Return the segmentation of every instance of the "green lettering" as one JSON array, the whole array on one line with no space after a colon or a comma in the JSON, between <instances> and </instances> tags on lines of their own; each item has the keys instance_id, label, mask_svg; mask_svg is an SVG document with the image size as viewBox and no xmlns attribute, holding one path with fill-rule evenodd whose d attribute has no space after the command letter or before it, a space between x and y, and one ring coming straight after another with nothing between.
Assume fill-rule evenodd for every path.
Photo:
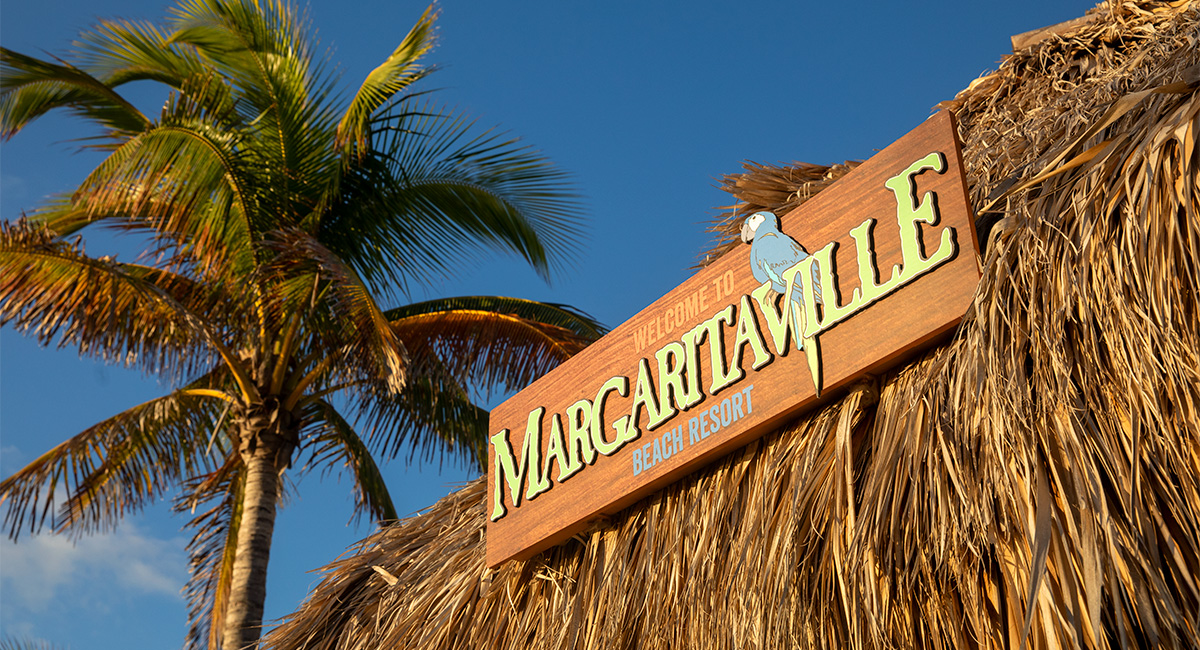
<instances>
[{"instance_id":1,"label":"green lettering","mask_svg":"<svg viewBox=\"0 0 1200 650\"><path fill-rule=\"evenodd\" d=\"M741 379L745 373L741 367L745 346L749 345L754 353L753 369L757 370L763 367L771 361L772 357L767 350L752 309L749 296L742 295L737 330L733 346L732 365L736 370L737 380Z\"/></svg>"},{"instance_id":2,"label":"green lettering","mask_svg":"<svg viewBox=\"0 0 1200 650\"><path fill-rule=\"evenodd\" d=\"M520 507L520 488L531 468L525 499L530 500L550 489L551 485L541 463L541 423L545 408L539 407L530 412L522 447L522 455L519 462L514 458L512 448L508 438L510 432L506 429L490 437L494 451L495 479L493 487L493 508L491 519L495 521L501 518L507 513L503 503L502 488L507 485L513 507Z\"/></svg>"},{"instance_id":3,"label":"green lettering","mask_svg":"<svg viewBox=\"0 0 1200 650\"><path fill-rule=\"evenodd\" d=\"M686 396L681 408L685 410L704 400L704 394L701 388L701 374L699 358L699 350L707 331L703 324L692 329L683 336L681 341L685 346L686 387Z\"/></svg>"},{"instance_id":4,"label":"green lettering","mask_svg":"<svg viewBox=\"0 0 1200 650\"><path fill-rule=\"evenodd\" d=\"M560 416L556 413L552 418L550 435L548 444L545 475L549 477L549 466L551 458L556 461L559 469L556 481L560 483L564 482L584 467L583 463L570 454L563 432Z\"/></svg>"},{"instance_id":5,"label":"green lettering","mask_svg":"<svg viewBox=\"0 0 1200 650\"><path fill-rule=\"evenodd\" d=\"M592 407L591 424L591 432L592 442L596 450L603 455L608 456L614 453L622 447L627 440L619 434L623 433L618 428L618 434L614 440L610 442L603 439L604 417L604 406L608 393L617 392L623 397L628 394L628 379L622 376L611 378L603 384L597 394Z\"/></svg>"},{"instance_id":6,"label":"green lettering","mask_svg":"<svg viewBox=\"0 0 1200 650\"><path fill-rule=\"evenodd\" d=\"M661 417L659 402L655 393L653 379L648 360L644 358L639 361L639 370L634 392L634 396L631 410L628 420L622 419L621 424L623 431L621 437L631 440L640 437L640 430L638 430L639 412L643 406L646 410L649 422L647 430L652 430Z\"/></svg>"},{"instance_id":7,"label":"green lettering","mask_svg":"<svg viewBox=\"0 0 1200 650\"><path fill-rule=\"evenodd\" d=\"M941 231L939 246L936 252L928 258L924 257L922 239L918 223L936 225L940 217L934 192L928 192L917 202L915 176L929 169L940 174L946 172L946 159L940 152L934 152L915 162L902 172L888 180L885 184L894 194L897 204L897 220L899 225L904 279L899 283L906 284L955 256L957 249L954 228L946 228Z\"/></svg>"},{"instance_id":8,"label":"green lettering","mask_svg":"<svg viewBox=\"0 0 1200 650\"><path fill-rule=\"evenodd\" d=\"M596 450L593 446L590 434L590 425L592 410L592 405L589 400L581 399L567 408L565 413L568 424L568 432L567 441L569 454L574 455L575 459L589 465L594 464L596 457Z\"/></svg>"},{"instance_id":9,"label":"green lettering","mask_svg":"<svg viewBox=\"0 0 1200 650\"><path fill-rule=\"evenodd\" d=\"M676 405L682 406L686 399L683 374L686 367L686 352L682 343L673 341L661 348L656 354L659 386L658 391L660 398L660 411L657 418L650 421L649 428L652 430L673 416L677 413Z\"/></svg>"},{"instance_id":10,"label":"green lettering","mask_svg":"<svg viewBox=\"0 0 1200 650\"><path fill-rule=\"evenodd\" d=\"M737 373L729 371L726 363L722 327L722 323L733 324L735 305L729 305L701 325L706 328L709 342L710 360L710 368L713 380L709 390L710 394L714 395L740 378ZM742 372L739 367L738 372Z\"/></svg>"},{"instance_id":11,"label":"green lettering","mask_svg":"<svg viewBox=\"0 0 1200 650\"><path fill-rule=\"evenodd\" d=\"M876 222L873 218L869 218L849 232L855 241L860 287L855 290L851 302L855 311L874 302L897 288L902 278L898 270L894 268L891 278L882 284L878 284L878 270L874 251L873 228Z\"/></svg>"}]
</instances>

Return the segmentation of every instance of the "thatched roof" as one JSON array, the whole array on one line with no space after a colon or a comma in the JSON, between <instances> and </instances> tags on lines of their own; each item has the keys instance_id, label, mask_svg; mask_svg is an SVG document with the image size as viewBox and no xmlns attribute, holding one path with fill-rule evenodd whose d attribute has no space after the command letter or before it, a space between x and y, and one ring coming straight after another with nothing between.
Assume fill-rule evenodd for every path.
<instances>
[{"instance_id":1,"label":"thatched roof","mask_svg":"<svg viewBox=\"0 0 1200 650\"><path fill-rule=\"evenodd\" d=\"M944 106L957 114L972 199L986 245L983 278L974 305L954 340L647 499L530 561L485 569L485 484L481 480L363 541L353 554L333 564L306 604L265 640L268 648L604 648L961 647L1017 648L1026 632L1033 648L1129 646L1196 647L1200 636L1200 267L1200 92L1200 16L1195 2L1114 2L1095 9L1089 20L1019 50ZM724 180L739 206L714 228L728 236L738 217L764 207L782 214L844 173L845 167L752 165Z\"/></svg>"}]
</instances>

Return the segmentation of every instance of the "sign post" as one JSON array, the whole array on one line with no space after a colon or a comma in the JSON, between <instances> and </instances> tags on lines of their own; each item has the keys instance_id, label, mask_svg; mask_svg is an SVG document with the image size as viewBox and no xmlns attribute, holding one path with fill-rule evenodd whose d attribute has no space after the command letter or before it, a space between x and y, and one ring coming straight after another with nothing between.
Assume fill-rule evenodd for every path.
<instances>
[{"instance_id":1,"label":"sign post","mask_svg":"<svg viewBox=\"0 0 1200 650\"><path fill-rule=\"evenodd\" d=\"M940 112L781 219L762 212L747 218L742 238L750 243L732 250L589 347L492 411L490 419L487 562L492 568L509 559L523 559L569 538L598 516L615 513L656 490L754 440L862 377L880 373L952 331L968 308L980 276L976 236L952 117Z\"/></svg>"}]
</instances>

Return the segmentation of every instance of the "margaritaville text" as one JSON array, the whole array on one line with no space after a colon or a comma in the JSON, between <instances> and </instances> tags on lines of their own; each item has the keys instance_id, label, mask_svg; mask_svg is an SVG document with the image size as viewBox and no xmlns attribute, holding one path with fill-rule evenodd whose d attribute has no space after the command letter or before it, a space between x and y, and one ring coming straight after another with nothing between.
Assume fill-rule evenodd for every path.
<instances>
[{"instance_id":1,"label":"margaritaville text","mask_svg":"<svg viewBox=\"0 0 1200 650\"><path fill-rule=\"evenodd\" d=\"M577 355L491 411L489 426L487 555L489 566L532 554L568 539L597 518L617 511L772 431L857 381L885 370L949 333L963 317L980 278L975 232L952 115L940 112L785 215L750 211L731 226L740 226L743 245L737 245Z\"/></svg>"},{"instance_id":2,"label":"margaritaville text","mask_svg":"<svg viewBox=\"0 0 1200 650\"><path fill-rule=\"evenodd\" d=\"M946 155L936 151L921 158L885 183L895 198L902 260L881 283L874 247L875 218L866 219L848 233L854 242L859 283L847 301L841 303L837 270L833 260L838 244L833 241L783 273L788 289L782 296L773 296L770 281L717 310L677 339L660 346L651 358L642 357L629 374L611 377L596 388L592 398L583 397L561 412L549 413L540 405L529 412L519 455L515 451L507 428L490 436L494 467L490 517L494 522L506 516L509 507L519 507L595 464L600 457L613 456L624 447L671 423L680 414L692 414L685 424L678 424L633 450L630 469L635 475L674 456L686 444L697 445L717 431L753 414L752 386L737 386L746 376L745 363L756 371L809 341L860 311L955 257L958 249L955 228L936 228L939 218L936 196L930 193L918 198L915 177L924 172L945 173ZM632 402L613 417L613 402L629 396L632 387ZM733 389L738 390L717 404L699 409L706 401ZM925 255L925 234L938 243L932 254ZM732 345L725 346L725 329L734 331ZM810 282L797 282L795 278L819 278L819 287ZM819 368L811 373L819 391Z\"/></svg>"}]
</instances>

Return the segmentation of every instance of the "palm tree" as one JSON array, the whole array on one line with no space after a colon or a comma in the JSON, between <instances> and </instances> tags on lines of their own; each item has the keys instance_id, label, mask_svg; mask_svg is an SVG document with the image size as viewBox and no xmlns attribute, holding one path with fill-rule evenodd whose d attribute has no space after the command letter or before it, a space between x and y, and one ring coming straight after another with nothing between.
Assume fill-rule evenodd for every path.
<instances>
[{"instance_id":1,"label":"palm tree","mask_svg":"<svg viewBox=\"0 0 1200 650\"><path fill-rule=\"evenodd\" d=\"M267 563L282 474L293 465L346 468L355 478L356 512L384 521L396 516L373 454L392 457L406 449L425 457L446 453L480 462L488 414L474 402L482 394L519 388L600 336L602 328L586 315L567 307L498 296L432 300L384 310L430 278L456 273L481 253L498 250L518 254L546 278L578 232L579 216L563 175L536 153L427 103L411 86L431 71L420 61L430 49L435 13L428 9L392 54L342 102L304 21L278 0L181 0L164 28L147 23L103 22L81 37L69 63L1 50L0 133L6 139L49 110L65 109L102 127L91 145L107 156L76 189L15 223L0 224L0 323L96 357L136 366L170 380L173 391L100 422L52 449L0 484L9 536L44 528L80 534L113 526L120 517L175 491L177 509L192 513L189 647L246 648L260 636ZM150 249L134 263L87 256L74 233L95 222L144 234ZM125 84L148 80L163 85L169 95L155 120L117 92Z\"/></svg>"}]
</instances>

